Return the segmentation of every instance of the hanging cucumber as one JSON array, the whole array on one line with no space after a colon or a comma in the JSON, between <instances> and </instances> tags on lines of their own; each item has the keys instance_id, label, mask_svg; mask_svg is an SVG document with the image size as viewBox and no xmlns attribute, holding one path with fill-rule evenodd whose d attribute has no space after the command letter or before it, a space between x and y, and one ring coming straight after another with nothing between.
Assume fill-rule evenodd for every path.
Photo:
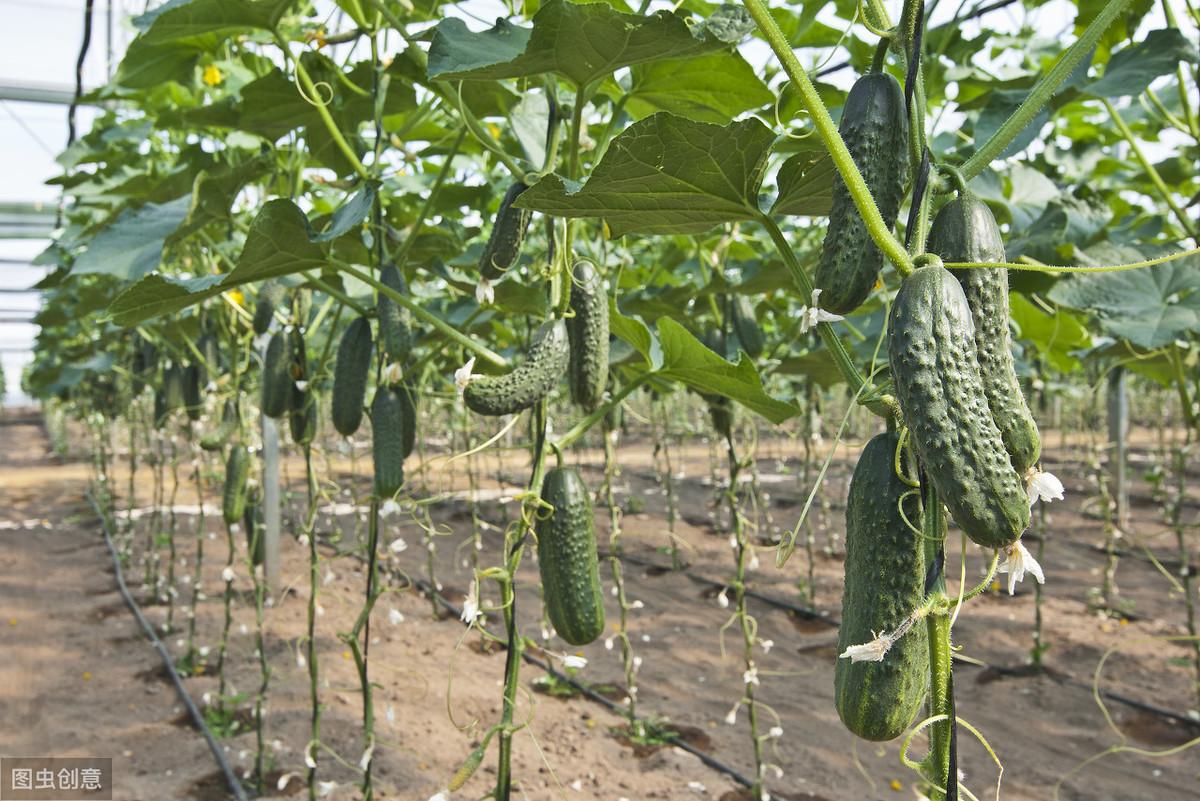
<instances>
[{"instance_id":1,"label":"hanging cucumber","mask_svg":"<svg viewBox=\"0 0 1200 801\"><path fill-rule=\"evenodd\" d=\"M745 295L737 295L731 301L731 321L733 330L747 355L753 358L761 356L765 348L765 338L762 330L756 320L753 304Z\"/></svg>"},{"instance_id":2,"label":"hanging cucumber","mask_svg":"<svg viewBox=\"0 0 1200 801\"><path fill-rule=\"evenodd\" d=\"M481 277L490 281L498 280L516 261L520 254L520 249L532 217L532 211L513 207L515 201L529 186L518 181L511 185L502 199L488 240L480 257L479 268Z\"/></svg>"},{"instance_id":3,"label":"hanging cucumber","mask_svg":"<svg viewBox=\"0 0 1200 801\"><path fill-rule=\"evenodd\" d=\"M285 293L283 286L273 281L268 281L260 288L256 302L252 323L252 329L256 335L265 334L270 328L276 309L283 300Z\"/></svg>"},{"instance_id":4,"label":"hanging cucumber","mask_svg":"<svg viewBox=\"0 0 1200 801\"><path fill-rule=\"evenodd\" d=\"M413 335L410 311L382 293L378 297L377 310L379 321L379 332L380 346L387 355L390 361L404 363L409 357L413 343ZM387 265L380 274L380 282L390 289L407 296L408 288L403 276L396 265Z\"/></svg>"},{"instance_id":5,"label":"hanging cucumber","mask_svg":"<svg viewBox=\"0 0 1200 801\"><path fill-rule=\"evenodd\" d=\"M559 636L572 645L585 645L595 640L604 630L605 619L590 494L580 475L572 468L555 468L546 473L541 490L541 499L553 507L553 511L538 520L536 528L539 569L547 615Z\"/></svg>"},{"instance_id":6,"label":"hanging cucumber","mask_svg":"<svg viewBox=\"0 0 1200 801\"><path fill-rule=\"evenodd\" d=\"M243 445L235 444L230 449L226 464L225 479L223 490L223 517L226 523L231 525L242 519L247 497L247 486L251 462L250 452Z\"/></svg>"},{"instance_id":7,"label":"hanging cucumber","mask_svg":"<svg viewBox=\"0 0 1200 801\"><path fill-rule=\"evenodd\" d=\"M967 300L958 281L940 265L921 267L904 279L890 315L888 333L890 364L896 394L911 434L911 439L926 471L958 525L977 544L991 548L1003 547L1018 539L1030 522L1029 503L1020 477L1013 468L986 399L976 351L974 326Z\"/></svg>"},{"instance_id":8,"label":"hanging cucumber","mask_svg":"<svg viewBox=\"0 0 1200 801\"><path fill-rule=\"evenodd\" d=\"M319 419L317 395L308 375L307 350L306 343L298 328L293 328L291 350L292 356L290 397L288 403L290 432L294 442L302 446L310 444L316 436Z\"/></svg>"},{"instance_id":9,"label":"hanging cucumber","mask_svg":"<svg viewBox=\"0 0 1200 801\"><path fill-rule=\"evenodd\" d=\"M373 436L373 457L376 492L380 498L389 498L396 494L404 482L405 443L413 436L405 430L407 425L406 408L409 404L402 396L406 392L400 387L383 385L378 387L371 408L371 416Z\"/></svg>"},{"instance_id":10,"label":"hanging cucumber","mask_svg":"<svg viewBox=\"0 0 1200 801\"><path fill-rule=\"evenodd\" d=\"M608 380L609 342L609 319L608 300L599 271L591 261L578 260L573 267L570 306L574 314L567 321L567 330L570 347L569 382L573 401L589 412L598 407Z\"/></svg>"},{"instance_id":11,"label":"hanging cucumber","mask_svg":"<svg viewBox=\"0 0 1200 801\"><path fill-rule=\"evenodd\" d=\"M961 284L971 312L975 328L975 344L986 398L1015 470L1022 476L1036 463L1040 454L1040 435L1021 388L1013 362L1009 332L1009 290L1008 271L1004 268L977 268L951 271ZM930 231L928 249L947 262L974 263L1005 262L1005 251L999 228L988 206L980 199L969 193L962 193L959 197L943 206L934 219Z\"/></svg>"},{"instance_id":12,"label":"hanging cucumber","mask_svg":"<svg viewBox=\"0 0 1200 801\"><path fill-rule=\"evenodd\" d=\"M287 331L277 331L271 338L263 358L263 367L261 377L261 398L260 407L263 414L273 418L280 418L287 412L293 388L291 374L292 357L291 350L291 337Z\"/></svg>"},{"instance_id":13,"label":"hanging cucumber","mask_svg":"<svg viewBox=\"0 0 1200 801\"><path fill-rule=\"evenodd\" d=\"M369 319L359 316L347 326L340 342L335 364L332 391L331 416L335 429L343 436L351 436L358 430L362 418L373 349L372 334Z\"/></svg>"},{"instance_id":14,"label":"hanging cucumber","mask_svg":"<svg viewBox=\"0 0 1200 801\"><path fill-rule=\"evenodd\" d=\"M503 376L473 378L464 391L464 400L468 408L482 415L497 416L519 412L531 406L549 393L568 370L570 349L565 322L560 319L543 323L534 336L525 361Z\"/></svg>"},{"instance_id":15,"label":"hanging cucumber","mask_svg":"<svg viewBox=\"0 0 1200 801\"><path fill-rule=\"evenodd\" d=\"M221 422L216 429L202 437L199 442L201 449L208 451L220 451L233 438L237 431L238 417L236 404L232 401L225 401L223 408Z\"/></svg>"},{"instance_id":16,"label":"hanging cucumber","mask_svg":"<svg viewBox=\"0 0 1200 801\"><path fill-rule=\"evenodd\" d=\"M190 364L183 368L182 377L182 385L183 407L189 420L196 422L201 418L204 405L202 391L202 371L200 366L196 364Z\"/></svg>"},{"instance_id":17,"label":"hanging cucumber","mask_svg":"<svg viewBox=\"0 0 1200 801\"><path fill-rule=\"evenodd\" d=\"M843 108L839 131L875 202L884 221L890 229L894 227L908 176L908 120L901 86L890 74L880 72L864 75L852 87ZM874 242L840 174L834 173L831 211L821 257L814 274L814 285L821 289L821 308L845 315L864 302L877 282L883 263L883 255Z\"/></svg>"}]
</instances>

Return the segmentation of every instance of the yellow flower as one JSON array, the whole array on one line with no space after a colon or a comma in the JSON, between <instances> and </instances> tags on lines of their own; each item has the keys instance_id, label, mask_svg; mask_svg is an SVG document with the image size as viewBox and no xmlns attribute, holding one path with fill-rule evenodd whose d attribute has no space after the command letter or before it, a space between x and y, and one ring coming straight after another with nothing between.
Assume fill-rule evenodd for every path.
<instances>
[{"instance_id":1,"label":"yellow flower","mask_svg":"<svg viewBox=\"0 0 1200 801\"><path fill-rule=\"evenodd\" d=\"M500 136L500 128L494 123L488 123L487 126L489 131L493 137L498 139Z\"/></svg>"},{"instance_id":2,"label":"yellow flower","mask_svg":"<svg viewBox=\"0 0 1200 801\"><path fill-rule=\"evenodd\" d=\"M237 305L244 308L245 306L245 299L244 295L240 290L234 289L227 292L227 297Z\"/></svg>"},{"instance_id":3,"label":"yellow flower","mask_svg":"<svg viewBox=\"0 0 1200 801\"><path fill-rule=\"evenodd\" d=\"M220 69L213 64L209 64L204 69L202 76L202 80L207 86L214 87L222 83L224 77Z\"/></svg>"},{"instance_id":4,"label":"yellow flower","mask_svg":"<svg viewBox=\"0 0 1200 801\"><path fill-rule=\"evenodd\" d=\"M903 786L901 782L897 779L893 779L889 784L890 788L894 791L900 792Z\"/></svg>"},{"instance_id":5,"label":"yellow flower","mask_svg":"<svg viewBox=\"0 0 1200 801\"><path fill-rule=\"evenodd\" d=\"M317 48L320 49L327 46L326 31L324 27L321 27L311 34L311 40L315 43Z\"/></svg>"}]
</instances>

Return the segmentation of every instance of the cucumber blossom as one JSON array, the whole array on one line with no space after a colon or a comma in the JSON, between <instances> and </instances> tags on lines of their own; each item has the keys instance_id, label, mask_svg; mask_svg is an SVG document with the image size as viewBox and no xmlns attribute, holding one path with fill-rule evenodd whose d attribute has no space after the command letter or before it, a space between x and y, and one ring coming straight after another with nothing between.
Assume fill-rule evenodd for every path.
<instances>
[{"instance_id":1,"label":"cucumber blossom","mask_svg":"<svg viewBox=\"0 0 1200 801\"><path fill-rule=\"evenodd\" d=\"M490 234L479 261L479 269L481 277L490 281L500 278L516 261L519 256L521 246L532 217L532 211L513 207L512 203L529 187L521 182L515 182L509 188L503 197Z\"/></svg>"},{"instance_id":2,"label":"cucumber blossom","mask_svg":"<svg viewBox=\"0 0 1200 801\"><path fill-rule=\"evenodd\" d=\"M331 416L335 429L344 436L351 436L358 430L362 418L373 349L372 334L369 319L359 316L347 326L340 342L336 359L332 392Z\"/></svg>"},{"instance_id":3,"label":"cucumber blossom","mask_svg":"<svg viewBox=\"0 0 1200 801\"><path fill-rule=\"evenodd\" d=\"M291 367L292 363L291 346L291 337L287 331L277 331L270 339L263 358L263 367L261 375L261 398L260 407L263 414L276 419L287 413L292 391Z\"/></svg>"},{"instance_id":4,"label":"cucumber blossom","mask_svg":"<svg viewBox=\"0 0 1200 801\"><path fill-rule=\"evenodd\" d=\"M547 615L559 636L572 645L585 645L595 640L604 630L605 620L590 492L574 468L551 469L545 476L541 490L541 499L552 507L552 511L539 519L536 526L539 569Z\"/></svg>"},{"instance_id":5,"label":"cucumber blossom","mask_svg":"<svg viewBox=\"0 0 1200 801\"><path fill-rule=\"evenodd\" d=\"M570 349L565 322L560 319L544 323L535 334L525 361L503 376L473 378L464 391L464 400L468 408L482 415L497 416L516 413L530 407L549 393L568 370Z\"/></svg>"},{"instance_id":6,"label":"cucumber blossom","mask_svg":"<svg viewBox=\"0 0 1200 801\"><path fill-rule=\"evenodd\" d=\"M1009 334L1009 284L1007 268L976 268L951 271L961 284L975 325L975 344L986 398L1016 472L1022 476L1036 463L1040 454L1040 435L1024 396L1014 367ZM969 193L964 193L940 209L931 225L928 250L947 262L970 263L993 263L1005 261L1005 252L999 228L988 206L980 199Z\"/></svg>"},{"instance_id":7,"label":"cucumber blossom","mask_svg":"<svg viewBox=\"0 0 1200 801\"><path fill-rule=\"evenodd\" d=\"M844 587L837 653L841 654L850 646L871 642L878 634L895 632L923 600L925 576L923 537L908 527L900 511L901 498L911 489L896 475L894 458L900 437L894 431L877 435L866 445L853 472L847 500ZM914 719L924 696L929 674L927 638L924 625L915 625L893 643L882 661L853 662L848 658L838 658L835 669L835 703L839 717L852 733L867 740L882 741L897 738ZM918 497L915 493L903 501L910 522L919 526Z\"/></svg>"},{"instance_id":8,"label":"cucumber blossom","mask_svg":"<svg viewBox=\"0 0 1200 801\"><path fill-rule=\"evenodd\" d=\"M608 300L599 271L589 260L576 261L573 269L570 304L574 316L567 319L567 330L570 347L569 378L572 399L586 411L592 411L600 404L608 379L609 347L609 317Z\"/></svg>"},{"instance_id":9,"label":"cucumber blossom","mask_svg":"<svg viewBox=\"0 0 1200 801\"><path fill-rule=\"evenodd\" d=\"M246 504L248 479L250 470L251 459L249 451L242 445L236 444L231 447L226 463L225 478L223 490L223 517L226 523L231 525L242 519Z\"/></svg>"},{"instance_id":10,"label":"cucumber blossom","mask_svg":"<svg viewBox=\"0 0 1200 801\"><path fill-rule=\"evenodd\" d=\"M403 362L407 360L413 346L413 335L410 311L381 292L378 297L377 310L379 321L379 336L381 348L392 362ZM394 265L387 265L380 274L380 281L383 285L403 295L408 296L408 287L398 267Z\"/></svg>"},{"instance_id":11,"label":"cucumber blossom","mask_svg":"<svg viewBox=\"0 0 1200 801\"><path fill-rule=\"evenodd\" d=\"M959 526L975 543L988 548L1001 548L1018 539L1030 522L1030 511L1025 489L1008 456L986 399L976 351L974 324L966 298L958 281L942 266L932 265L917 269L903 280L888 322L888 349L895 392L911 434L911 440L928 476Z\"/></svg>"},{"instance_id":12,"label":"cucumber blossom","mask_svg":"<svg viewBox=\"0 0 1200 801\"><path fill-rule=\"evenodd\" d=\"M890 74L881 72L864 75L852 87L843 108L839 131L875 202L884 221L890 229L895 225L907 178L908 156L908 120L901 86ZM831 210L822 253L814 274L814 284L822 290L821 307L840 314L849 313L864 302L877 282L883 263L883 255L874 242L840 174L834 173Z\"/></svg>"}]
</instances>

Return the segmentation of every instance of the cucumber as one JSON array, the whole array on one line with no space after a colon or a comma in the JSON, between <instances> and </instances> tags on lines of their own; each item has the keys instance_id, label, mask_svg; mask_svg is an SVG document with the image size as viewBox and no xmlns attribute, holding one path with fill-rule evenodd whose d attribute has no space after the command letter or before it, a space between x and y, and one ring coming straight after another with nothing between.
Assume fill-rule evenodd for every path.
<instances>
[{"instance_id":1,"label":"cucumber","mask_svg":"<svg viewBox=\"0 0 1200 801\"><path fill-rule=\"evenodd\" d=\"M765 348L765 337L756 320L753 304L745 295L737 295L731 303L731 321L733 330L747 355L753 358L761 356Z\"/></svg>"},{"instance_id":2,"label":"cucumber","mask_svg":"<svg viewBox=\"0 0 1200 801\"><path fill-rule=\"evenodd\" d=\"M901 86L890 74L879 72L863 76L852 86L843 109L839 130L889 230L895 225L908 173L908 120ZM834 173L831 210L822 253L814 274L814 285L822 290L821 308L845 315L864 302L876 284L883 264L883 255L872 239L840 174Z\"/></svg>"},{"instance_id":3,"label":"cucumber","mask_svg":"<svg viewBox=\"0 0 1200 801\"><path fill-rule=\"evenodd\" d=\"M732 402L728 398L721 396L705 396L708 400L710 417L715 431L721 438L730 438L734 421L734 410Z\"/></svg>"},{"instance_id":4,"label":"cucumber","mask_svg":"<svg viewBox=\"0 0 1200 801\"><path fill-rule=\"evenodd\" d=\"M411 312L380 292L377 303L377 312L379 319L379 336L381 348L392 362L405 362L411 353L413 338ZM380 274L380 282L390 289L407 296L408 288L403 276L396 265L387 265Z\"/></svg>"},{"instance_id":5,"label":"cucumber","mask_svg":"<svg viewBox=\"0 0 1200 801\"><path fill-rule=\"evenodd\" d=\"M291 351L291 335L285 331L277 331L271 338L263 358L263 367L261 377L261 410L264 415L274 418L281 418L287 411L293 388L291 373L292 358Z\"/></svg>"},{"instance_id":6,"label":"cucumber","mask_svg":"<svg viewBox=\"0 0 1200 801\"><path fill-rule=\"evenodd\" d=\"M291 377L290 394L288 402L290 432L293 440L298 445L304 446L311 443L316 435L319 417L319 413L316 391L311 382L308 370L306 343L298 328L292 328L290 349L292 356L290 373ZM301 391L298 382L305 382L305 388Z\"/></svg>"},{"instance_id":7,"label":"cucumber","mask_svg":"<svg viewBox=\"0 0 1200 801\"><path fill-rule=\"evenodd\" d=\"M246 504L248 480L251 462L250 454L246 447L236 443L231 448L227 459L223 492L223 517L226 523L231 525L242 519Z\"/></svg>"},{"instance_id":8,"label":"cucumber","mask_svg":"<svg viewBox=\"0 0 1200 801\"><path fill-rule=\"evenodd\" d=\"M199 365L201 380L201 384L206 384L211 380L221 375L223 367L219 344L217 337L210 333L203 333L197 342L197 347L202 357L202 361Z\"/></svg>"},{"instance_id":9,"label":"cucumber","mask_svg":"<svg viewBox=\"0 0 1200 801\"><path fill-rule=\"evenodd\" d=\"M253 565L257 566L265 563L265 540L261 517L261 500L259 491L255 489L248 492L242 519L247 541L248 554Z\"/></svg>"},{"instance_id":10,"label":"cucumber","mask_svg":"<svg viewBox=\"0 0 1200 801\"><path fill-rule=\"evenodd\" d=\"M926 472L959 527L976 543L987 548L1001 548L1018 539L1030 522L1030 509L1022 480L1013 468L987 402L976 352L974 326L967 300L958 281L943 266L931 265L917 269L903 280L889 319L888 342L891 371L897 397L911 433L911 440Z\"/></svg>"},{"instance_id":11,"label":"cucumber","mask_svg":"<svg viewBox=\"0 0 1200 801\"><path fill-rule=\"evenodd\" d=\"M529 186L518 181L511 185L503 197L490 234L479 261L479 269L481 277L490 281L498 280L516 261L520 254L520 249L532 217L532 211L513 207L515 201Z\"/></svg>"},{"instance_id":12,"label":"cucumber","mask_svg":"<svg viewBox=\"0 0 1200 801\"><path fill-rule=\"evenodd\" d=\"M223 407L221 422L216 429L202 437L199 442L201 449L208 451L218 451L224 448L225 444L231 440L237 432L238 418L237 405L232 401L226 401Z\"/></svg>"},{"instance_id":13,"label":"cucumber","mask_svg":"<svg viewBox=\"0 0 1200 801\"><path fill-rule=\"evenodd\" d=\"M601 275L592 262L580 259L573 267L570 306L574 313L567 321L567 332L570 345L569 384L573 401L586 411L594 411L600 403L608 380L609 342L609 319L608 298L604 290Z\"/></svg>"},{"instance_id":14,"label":"cucumber","mask_svg":"<svg viewBox=\"0 0 1200 801\"><path fill-rule=\"evenodd\" d=\"M469 409L483 415L498 416L522 411L547 395L568 370L570 349L565 322L559 319L544 323L535 334L525 361L505 375L472 379L464 391L464 400Z\"/></svg>"},{"instance_id":15,"label":"cucumber","mask_svg":"<svg viewBox=\"0 0 1200 801\"><path fill-rule=\"evenodd\" d=\"M550 470L545 476L540 496L554 511L539 518L536 526L539 569L547 616L559 636L572 645L582 646L594 641L604 630L605 618L590 493L576 470L561 467Z\"/></svg>"},{"instance_id":16,"label":"cucumber","mask_svg":"<svg viewBox=\"0 0 1200 801\"><path fill-rule=\"evenodd\" d=\"M191 364L183 368L182 380L183 407L189 420L196 422L201 418L204 406L202 391L202 368L197 364Z\"/></svg>"},{"instance_id":17,"label":"cucumber","mask_svg":"<svg viewBox=\"0 0 1200 801\"><path fill-rule=\"evenodd\" d=\"M276 282L268 281L259 290L252 322L252 329L256 335L265 334L270 328L277 307L283 301L285 293L284 288Z\"/></svg>"},{"instance_id":18,"label":"cucumber","mask_svg":"<svg viewBox=\"0 0 1200 801\"><path fill-rule=\"evenodd\" d=\"M925 575L923 539L906 525L899 511L900 498L911 489L896 475L894 461L899 435L889 431L872 438L865 447L854 470L847 498L844 587L837 652L874 640L878 633L894 632L923 600ZM897 738L914 719L924 697L929 674L926 629L917 624L893 644L882 661L853 662L847 658L837 658L835 670L835 703L839 717L853 734L870 741L883 741ZM918 497L914 494L905 500L905 511L913 525L919 527Z\"/></svg>"},{"instance_id":19,"label":"cucumber","mask_svg":"<svg viewBox=\"0 0 1200 801\"><path fill-rule=\"evenodd\" d=\"M347 327L340 342L335 365L332 392L331 416L335 429L342 435L348 437L354 434L361 424L373 348L372 334L369 320L363 316L352 321Z\"/></svg>"},{"instance_id":20,"label":"cucumber","mask_svg":"<svg viewBox=\"0 0 1200 801\"><path fill-rule=\"evenodd\" d=\"M400 449L403 458L407 458L415 448L416 424L416 406L417 394L414 388L408 383L402 383L395 388L398 399L402 424L401 432Z\"/></svg>"},{"instance_id":21,"label":"cucumber","mask_svg":"<svg viewBox=\"0 0 1200 801\"><path fill-rule=\"evenodd\" d=\"M1036 423L1027 404L1014 367L1009 336L1009 284L1007 268L951 270L963 288L975 326L975 344L986 398L1015 470L1022 476L1035 465L1040 455L1040 437ZM969 193L964 193L940 209L931 226L928 249L947 262L986 263L1005 261L1005 251L998 225L986 203Z\"/></svg>"},{"instance_id":22,"label":"cucumber","mask_svg":"<svg viewBox=\"0 0 1200 801\"><path fill-rule=\"evenodd\" d=\"M377 388L371 408L373 439L373 458L375 478L375 491L380 498L389 498L395 495L404 483L404 472L403 465L406 454L404 450L406 441L411 435L406 433L405 392L403 388L383 385Z\"/></svg>"}]
</instances>

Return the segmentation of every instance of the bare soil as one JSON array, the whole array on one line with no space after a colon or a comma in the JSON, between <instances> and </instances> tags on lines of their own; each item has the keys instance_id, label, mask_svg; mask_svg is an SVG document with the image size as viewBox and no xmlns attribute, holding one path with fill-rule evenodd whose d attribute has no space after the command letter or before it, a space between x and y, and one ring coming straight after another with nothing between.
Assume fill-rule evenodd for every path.
<instances>
[{"instance_id":1,"label":"bare soil","mask_svg":"<svg viewBox=\"0 0 1200 801\"><path fill-rule=\"evenodd\" d=\"M1183 601L1141 548L1179 573L1173 540L1145 481L1134 481L1130 532L1117 576L1124 617L1103 613L1092 605L1106 558L1078 439L1053 435L1044 464L1067 484L1068 499L1052 506L1044 553L1046 672L1026 670L1035 605L1029 579L1013 597L994 591L969 604L956 622L958 715L984 735L1004 765L1002 798L1025 801L1059 799L1133 801L1195 797L1200 761L1196 750L1151 757L1200 736L1200 728L1110 701L1111 728L1092 695L1093 673L1109 650L1099 687L1186 716L1197 704L1184 644L1166 639L1185 633ZM227 797L206 746L185 716L160 664L118 596L97 521L83 500L89 466L55 459L35 421L8 421L1 428L7 461L0 463L0 533L7 557L0 579L0 754L114 756L115 799ZM639 715L657 715L695 747L747 775L754 771L744 708L732 726L724 718L742 691L740 639L730 631L723 656L719 631L729 616L711 582L729 582L734 568L723 512L715 507L709 445L694 437L672 451L686 572L670 570L664 497L648 442L621 443L618 500L628 509L623 518L627 595L645 604L630 614L630 637L642 662L637 697ZM372 616L370 659L379 739L374 755L377 798L423 801L441 789L498 714L505 653L447 615L434 616L431 601L396 578ZM783 799L913 799L914 775L899 763L899 743L860 742L842 728L832 705L836 631L828 622L752 600L751 609L772 649L756 652L765 730L778 723L784 734L767 742L768 788ZM624 718L585 698L559 698L532 691L541 671L525 665L517 718L531 722L515 739L514 774L526 799L740 799L737 784L679 748L638 746L620 734ZM362 754L361 699L351 654L337 635L349 629L361 605L365 575L352 547L362 537L368 461L360 444L354 461L334 449L318 460L322 475L337 476L338 487L323 482L318 634L323 712L319 774L333 799L358 798L356 765ZM309 590L307 548L284 535L282 583L266 613L267 653L272 669L265 737L272 757L269 798L301 794L309 720L308 673L300 664ZM412 475L416 497L447 493L430 511L435 534L434 578L449 601L461 604L471 580L471 508L465 462L434 457ZM210 647L206 671L186 681L197 702L215 696L214 658L221 627L226 534L218 512L220 463L206 460L204 591L197 613L198 644ZM828 618L840 615L842 505L850 462L837 458L813 520L815 607ZM760 442L757 466L765 504L759 531L765 542L791 529L808 493L794 442ZM479 462L479 513L487 523L478 564L492 565L527 472L527 456L487 453ZM234 691L251 697L258 681L251 583L240 557L228 675ZM140 584L151 515L151 467L138 468L132 516L119 515L122 532L136 543L128 578L152 622L164 624L169 609ZM763 595L806 607L809 560L802 546L781 570L765 546L749 586ZM389 573L428 580L427 538L414 515L403 512L386 520L381 542L403 538L406 550L385 550ZM183 464L176 513L177 575L191 573L198 516L190 464ZM582 650L590 662L577 676L620 704L626 697L619 653L600 641ZM962 728L959 759L969 787L982 798L993 797L998 771L985 750ZM536 563L530 554L521 568L517 607L523 631L542 641ZM252 768L256 737L243 707L241 732L222 741L239 771ZM285 528L294 532L303 509L303 464L293 459L285 465L290 495ZM179 583L169 647L181 655L189 584ZM494 748L460 797L478 798L495 782ZM129 508L127 461L118 458L111 475L119 512ZM572 452L592 487L600 487L600 452ZM1154 443L1143 431L1134 438L1134 477L1139 477ZM983 567L983 553L970 547L965 572L972 585ZM608 510L597 506L597 535L608 542ZM953 580L961 562L956 545L947 562ZM1116 746L1128 747L1082 767L1083 761ZM561 654L568 646L551 638L546 651ZM494 586L484 584L484 601L495 600Z\"/></svg>"}]
</instances>

